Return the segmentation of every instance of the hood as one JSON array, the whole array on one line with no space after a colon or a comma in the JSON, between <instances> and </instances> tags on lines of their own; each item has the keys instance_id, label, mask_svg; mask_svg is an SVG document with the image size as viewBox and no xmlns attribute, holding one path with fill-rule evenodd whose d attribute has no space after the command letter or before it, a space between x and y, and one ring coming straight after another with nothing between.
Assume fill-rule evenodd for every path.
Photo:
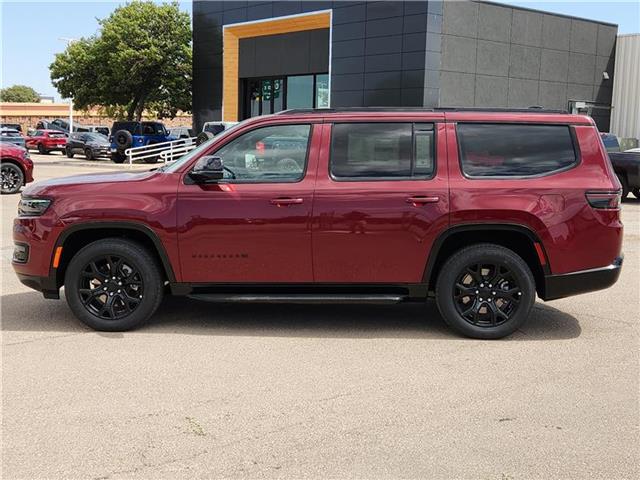
<instances>
[{"instance_id":1,"label":"hood","mask_svg":"<svg viewBox=\"0 0 640 480\"><path fill-rule=\"evenodd\" d=\"M87 145L95 146L106 147L110 146L110 142L106 139L104 140L92 140L87 142Z\"/></svg>"},{"instance_id":2,"label":"hood","mask_svg":"<svg viewBox=\"0 0 640 480\"><path fill-rule=\"evenodd\" d=\"M64 187L76 185L99 184L127 182L138 182L146 180L158 174L156 171L135 171L131 172L110 172L86 174L56 178L40 181L27 187L23 192L24 196L48 195L52 194L55 195L55 191L57 187Z\"/></svg>"}]
</instances>

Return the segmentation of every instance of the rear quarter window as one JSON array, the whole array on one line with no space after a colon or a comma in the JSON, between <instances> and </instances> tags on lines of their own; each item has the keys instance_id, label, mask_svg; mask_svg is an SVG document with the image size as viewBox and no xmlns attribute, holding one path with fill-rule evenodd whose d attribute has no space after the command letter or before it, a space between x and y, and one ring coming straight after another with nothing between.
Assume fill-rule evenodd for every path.
<instances>
[{"instance_id":1,"label":"rear quarter window","mask_svg":"<svg viewBox=\"0 0 640 480\"><path fill-rule=\"evenodd\" d=\"M577 164L578 160L570 127L566 125L465 124L457 124L457 132L462 172L469 177L527 177L543 175L568 169Z\"/></svg>"}]
</instances>

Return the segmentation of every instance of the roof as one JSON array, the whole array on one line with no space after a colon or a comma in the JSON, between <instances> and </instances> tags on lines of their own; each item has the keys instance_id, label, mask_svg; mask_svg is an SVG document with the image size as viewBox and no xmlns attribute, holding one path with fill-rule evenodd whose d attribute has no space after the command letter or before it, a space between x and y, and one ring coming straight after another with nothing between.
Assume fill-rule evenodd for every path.
<instances>
[{"instance_id":1,"label":"roof","mask_svg":"<svg viewBox=\"0 0 640 480\"><path fill-rule=\"evenodd\" d=\"M332 108L310 109L291 109L278 112L277 115L286 114L313 114L344 113L373 113L378 112L401 113L405 112L410 113L464 112L491 113L536 113L569 114L564 110L544 109L540 107L533 106L528 108L489 108L467 107L439 107L435 108L419 107L348 107Z\"/></svg>"}]
</instances>

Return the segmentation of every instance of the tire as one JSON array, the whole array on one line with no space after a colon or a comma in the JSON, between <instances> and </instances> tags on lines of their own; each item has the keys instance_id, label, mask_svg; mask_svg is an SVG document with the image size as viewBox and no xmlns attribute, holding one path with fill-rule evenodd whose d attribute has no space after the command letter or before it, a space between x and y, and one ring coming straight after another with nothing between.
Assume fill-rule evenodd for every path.
<instances>
[{"instance_id":1,"label":"tire","mask_svg":"<svg viewBox=\"0 0 640 480\"><path fill-rule=\"evenodd\" d=\"M107 238L91 243L80 250L71 260L65 273L65 297L70 308L78 319L95 330L104 331L126 331L137 327L148 321L160 304L163 297L164 284L160 269L149 251L139 244L125 239ZM105 288L107 293L101 293Z\"/></svg>"},{"instance_id":2,"label":"tire","mask_svg":"<svg viewBox=\"0 0 640 480\"><path fill-rule=\"evenodd\" d=\"M124 162L126 158L127 157L123 154L119 152L117 152L111 154L111 160L115 163L120 164Z\"/></svg>"},{"instance_id":3,"label":"tire","mask_svg":"<svg viewBox=\"0 0 640 480\"><path fill-rule=\"evenodd\" d=\"M3 194L16 194L24 184L24 175L20 167L12 163L4 162L0 164L0 170L1 192Z\"/></svg>"},{"instance_id":4,"label":"tire","mask_svg":"<svg viewBox=\"0 0 640 480\"><path fill-rule=\"evenodd\" d=\"M115 133L113 137L118 149L123 151L129 148L133 145L133 136L129 131L125 130L120 130Z\"/></svg>"},{"instance_id":5,"label":"tire","mask_svg":"<svg viewBox=\"0 0 640 480\"><path fill-rule=\"evenodd\" d=\"M85 156L86 160L94 160L93 154L91 149L90 148L86 148L84 154L85 152Z\"/></svg>"},{"instance_id":6,"label":"tire","mask_svg":"<svg viewBox=\"0 0 640 480\"><path fill-rule=\"evenodd\" d=\"M640 188L633 188L632 191L633 195L638 199L640 199Z\"/></svg>"},{"instance_id":7,"label":"tire","mask_svg":"<svg viewBox=\"0 0 640 480\"><path fill-rule=\"evenodd\" d=\"M625 176L620 174L617 174L618 179L622 187L622 191L621 200L624 201L627 197L629 192L629 188L627 180Z\"/></svg>"},{"instance_id":8,"label":"tire","mask_svg":"<svg viewBox=\"0 0 640 480\"><path fill-rule=\"evenodd\" d=\"M37 149L39 153L44 155L49 153L49 151L44 148L43 144L39 143L38 142Z\"/></svg>"},{"instance_id":9,"label":"tire","mask_svg":"<svg viewBox=\"0 0 640 480\"><path fill-rule=\"evenodd\" d=\"M214 138L214 134L210 132L202 132L196 136L196 146L198 146L208 141L213 138Z\"/></svg>"},{"instance_id":10,"label":"tire","mask_svg":"<svg viewBox=\"0 0 640 480\"><path fill-rule=\"evenodd\" d=\"M74 153L72 149L68 148L66 148L65 151L67 157L71 159L72 158L74 157Z\"/></svg>"},{"instance_id":11,"label":"tire","mask_svg":"<svg viewBox=\"0 0 640 480\"><path fill-rule=\"evenodd\" d=\"M535 300L535 282L530 269L521 257L505 247L486 243L467 247L453 254L441 268L436 285L436 299L439 310L446 324L456 331L468 337L480 339L499 339L511 334L521 327L527 319ZM484 266L489 271L483 276Z\"/></svg>"}]
</instances>

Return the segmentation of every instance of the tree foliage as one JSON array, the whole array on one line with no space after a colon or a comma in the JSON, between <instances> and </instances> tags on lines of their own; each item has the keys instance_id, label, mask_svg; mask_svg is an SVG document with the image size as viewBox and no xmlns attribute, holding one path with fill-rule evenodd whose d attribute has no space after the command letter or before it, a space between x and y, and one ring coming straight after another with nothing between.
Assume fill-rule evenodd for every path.
<instances>
[{"instance_id":1,"label":"tree foliage","mask_svg":"<svg viewBox=\"0 0 640 480\"><path fill-rule=\"evenodd\" d=\"M76 108L85 109L95 106L103 106L106 111L119 117L140 120L144 109L160 118L167 117L174 118L178 110L189 111L191 103L192 54L191 47L191 27L189 15L179 10L177 3L165 4L156 4L151 1L136 1L115 9L107 19L98 20L101 27L99 34L72 42L63 53L57 54L50 68L52 82L62 96L73 99Z\"/></svg>"},{"instance_id":2,"label":"tree foliage","mask_svg":"<svg viewBox=\"0 0 640 480\"><path fill-rule=\"evenodd\" d=\"M32 88L25 85L14 85L0 90L0 101L7 102L17 102L21 103L32 102L40 102L40 95Z\"/></svg>"}]
</instances>

